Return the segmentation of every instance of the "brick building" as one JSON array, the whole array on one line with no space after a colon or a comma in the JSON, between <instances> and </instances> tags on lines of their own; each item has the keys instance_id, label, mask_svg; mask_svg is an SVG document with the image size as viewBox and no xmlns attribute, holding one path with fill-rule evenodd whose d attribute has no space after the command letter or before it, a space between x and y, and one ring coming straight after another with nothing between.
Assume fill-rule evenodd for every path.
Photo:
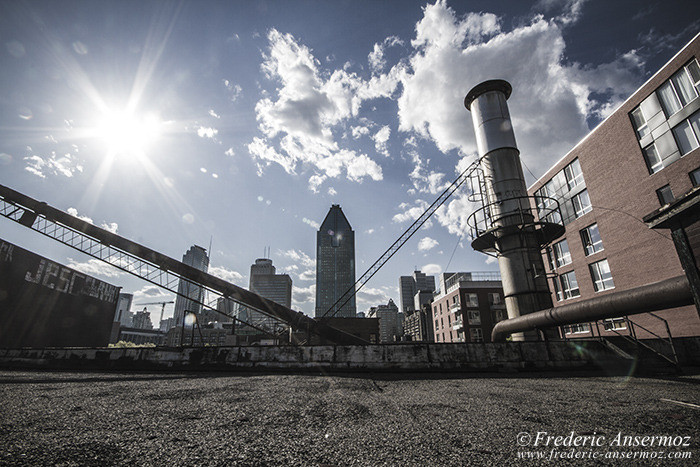
<instances>
[{"instance_id":1,"label":"brick building","mask_svg":"<svg viewBox=\"0 0 700 467\"><path fill-rule=\"evenodd\" d=\"M558 202L559 210L549 215L549 220L562 222L566 229L565 235L554 241L545 254L545 263L555 306L587 299L617 291L621 291L685 274L668 230L652 230L642 221L645 217L677 199L688 195L700 182L700 71L697 59L700 52L699 34L615 111L528 189L530 195L535 195L538 212L543 213ZM662 336L667 336L665 319L673 336L700 336L700 321L696 307L689 306L598 323L582 324L561 328L565 337L615 334L612 330L650 338L648 330ZM697 223L685 229L696 257L700 249L700 228Z\"/></svg>"},{"instance_id":2,"label":"brick building","mask_svg":"<svg viewBox=\"0 0 700 467\"><path fill-rule=\"evenodd\" d=\"M491 342L491 332L496 322L507 318L503 296L503 291L499 274L494 272L483 273L469 272L460 273L442 273L439 277L439 290L432 304L432 312L434 341L439 343L462 342Z\"/></svg>"}]
</instances>

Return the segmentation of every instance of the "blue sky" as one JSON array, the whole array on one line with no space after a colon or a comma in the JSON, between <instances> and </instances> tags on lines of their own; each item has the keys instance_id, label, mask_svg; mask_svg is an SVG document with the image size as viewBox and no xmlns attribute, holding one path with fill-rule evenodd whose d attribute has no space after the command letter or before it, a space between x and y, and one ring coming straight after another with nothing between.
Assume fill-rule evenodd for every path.
<instances>
[{"instance_id":1,"label":"blue sky","mask_svg":"<svg viewBox=\"0 0 700 467\"><path fill-rule=\"evenodd\" d=\"M250 266L269 245L275 266L294 278L293 307L312 315L314 306L315 232L332 204L340 204L355 231L358 277L475 157L474 133L462 99L469 89L485 79L508 79L514 89L509 105L529 184L561 157L700 31L700 7L694 2L544 0L536 2L296 1L240 2L33 1L0 3L0 183L179 259L193 243L207 247L213 238L210 273L247 287ZM472 205L462 190L377 274L358 297L358 312L398 297L398 278L418 267L425 272L497 270L490 258L472 251L464 234ZM0 237L136 293L135 303L158 300L171 295L16 225L0 220Z\"/></svg>"}]
</instances>

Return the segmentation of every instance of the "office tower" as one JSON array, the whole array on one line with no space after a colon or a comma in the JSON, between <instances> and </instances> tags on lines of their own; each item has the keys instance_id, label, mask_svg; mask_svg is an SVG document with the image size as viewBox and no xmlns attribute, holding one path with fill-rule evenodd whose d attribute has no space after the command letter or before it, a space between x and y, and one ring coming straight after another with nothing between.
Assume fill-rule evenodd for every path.
<instances>
[{"instance_id":1,"label":"office tower","mask_svg":"<svg viewBox=\"0 0 700 467\"><path fill-rule=\"evenodd\" d=\"M175 304L174 314L176 326L182 326L185 311L190 311L199 315L202 310L201 302L204 302L204 289L200 286L180 278L178 289L178 294ZM206 250L200 246L194 245L183 256L182 262L199 270L204 272L208 272L209 259Z\"/></svg>"},{"instance_id":2,"label":"office tower","mask_svg":"<svg viewBox=\"0 0 700 467\"><path fill-rule=\"evenodd\" d=\"M399 281L401 301L401 311L409 315L415 311L420 309L420 307L416 308L415 303L415 295L422 292L426 296L435 291L435 277L426 275L419 270L415 270L412 276L401 276Z\"/></svg>"},{"instance_id":3,"label":"office tower","mask_svg":"<svg viewBox=\"0 0 700 467\"><path fill-rule=\"evenodd\" d=\"M131 311L131 307L133 300L133 294L121 293L120 292L117 304L117 309L114 321L119 322L121 326L128 327L132 326L133 314Z\"/></svg>"},{"instance_id":4,"label":"office tower","mask_svg":"<svg viewBox=\"0 0 700 467\"><path fill-rule=\"evenodd\" d=\"M133 319L133 327L139 329L153 329L153 327L149 312L144 308L144 310L136 312Z\"/></svg>"},{"instance_id":5,"label":"office tower","mask_svg":"<svg viewBox=\"0 0 700 467\"><path fill-rule=\"evenodd\" d=\"M291 309L292 285L292 278L287 274L276 274L276 268L274 267L271 259L261 258L255 261L250 270L249 290L263 297ZM247 309L243 313L239 312L239 316L245 316L245 321L255 325L274 329L277 321L255 310Z\"/></svg>"},{"instance_id":6,"label":"office tower","mask_svg":"<svg viewBox=\"0 0 700 467\"><path fill-rule=\"evenodd\" d=\"M337 302L346 292L354 287L355 281L355 256L354 233L348 221L339 205L332 205L317 234L316 295L315 317L356 317L356 304L354 295L343 305Z\"/></svg>"},{"instance_id":7,"label":"office tower","mask_svg":"<svg viewBox=\"0 0 700 467\"><path fill-rule=\"evenodd\" d=\"M398 307L395 304L391 298L387 305L380 305L376 307L371 307L367 314L367 318L379 318L380 343L384 343L396 341L403 333L403 324L402 320L403 314L399 313Z\"/></svg>"}]
</instances>

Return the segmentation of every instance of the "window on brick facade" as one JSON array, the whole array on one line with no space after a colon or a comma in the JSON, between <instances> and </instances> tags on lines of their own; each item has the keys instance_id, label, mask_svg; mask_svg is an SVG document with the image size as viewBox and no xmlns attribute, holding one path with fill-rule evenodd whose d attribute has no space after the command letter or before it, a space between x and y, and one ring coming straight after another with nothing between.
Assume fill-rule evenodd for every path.
<instances>
[{"instance_id":1,"label":"window on brick facade","mask_svg":"<svg viewBox=\"0 0 700 467\"><path fill-rule=\"evenodd\" d=\"M673 201L674 197L670 185L666 185L656 190L657 196L661 206L668 204Z\"/></svg>"},{"instance_id":2,"label":"window on brick facade","mask_svg":"<svg viewBox=\"0 0 700 467\"><path fill-rule=\"evenodd\" d=\"M580 231L580 235L586 256L588 256L603 250L603 244L598 228L597 224L593 224Z\"/></svg>"},{"instance_id":3,"label":"window on brick facade","mask_svg":"<svg viewBox=\"0 0 700 467\"><path fill-rule=\"evenodd\" d=\"M667 116L671 116L680 110L693 100L698 97L699 79L700 70L699 72L697 61L694 60L677 72L657 90L657 94L664 110Z\"/></svg>"},{"instance_id":4,"label":"window on brick facade","mask_svg":"<svg viewBox=\"0 0 700 467\"><path fill-rule=\"evenodd\" d=\"M630 114L632 119L633 125L637 134L639 139L640 139L650 133L647 123L647 119L643 114L641 107L638 107Z\"/></svg>"},{"instance_id":5,"label":"window on brick facade","mask_svg":"<svg viewBox=\"0 0 700 467\"><path fill-rule=\"evenodd\" d=\"M571 263L571 256L567 240L565 239L561 241L556 243L552 247L553 254L556 267L561 267Z\"/></svg>"},{"instance_id":6,"label":"window on brick facade","mask_svg":"<svg viewBox=\"0 0 700 467\"><path fill-rule=\"evenodd\" d=\"M470 338L471 342L483 342L483 332L481 328L473 328L471 329L470 330Z\"/></svg>"},{"instance_id":7,"label":"window on brick facade","mask_svg":"<svg viewBox=\"0 0 700 467\"><path fill-rule=\"evenodd\" d=\"M471 325L480 325L481 323L480 315L480 311L476 310L468 310L467 313L468 319L468 323Z\"/></svg>"},{"instance_id":8,"label":"window on brick facade","mask_svg":"<svg viewBox=\"0 0 700 467\"><path fill-rule=\"evenodd\" d=\"M489 303L490 307L499 306L503 305L503 300L501 294L496 292L497 293L489 293L488 295Z\"/></svg>"},{"instance_id":9,"label":"window on brick facade","mask_svg":"<svg viewBox=\"0 0 700 467\"><path fill-rule=\"evenodd\" d=\"M575 216L578 218L591 211L592 207L590 199L587 190L583 190L583 191L573 197L572 200L574 206L575 212Z\"/></svg>"},{"instance_id":10,"label":"window on brick facade","mask_svg":"<svg viewBox=\"0 0 700 467\"><path fill-rule=\"evenodd\" d=\"M672 129L675 138L682 155L686 154L700 146L700 112L695 112L695 113Z\"/></svg>"},{"instance_id":11,"label":"window on brick facade","mask_svg":"<svg viewBox=\"0 0 700 467\"><path fill-rule=\"evenodd\" d=\"M561 275L559 277L561 284L561 293L564 299L574 298L580 296L580 293L574 270L569 272Z\"/></svg>"},{"instance_id":12,"label":"window on brick facade","mask_svg":"<svg viewBox=\"0 0 700 467\"><path fill-rule=\"evenodd\" d=\"M478 307L479 305L478 298L477 294L473 293L467 293L466 295L465 293L466 302L466 306L469 307Z\"/></svg>"},{"instance_id":13,"label":"window on brick facade","mask_svg":"<svg viewBox=\"0 0 700 467\"><path fill-rule=\"evenodd\" d=\"M689 175L692 183L694 187L696 186L700 186L700 168L690 171Z\"/></svg>"},{"instance_id":14,"label":"window on brick facade","mask_svg":"<svg viewBox=\"0 0 700 467\"><path fill-rule=\"evenodd\" d=\"M576 324L565 326L564 327L564 331L566 334L585 333L589 332L590 330L590 326L587 322L582 324Z\"/></svg>"},{"instance_id":15,"label":"window on brick facade","mask_svg":"<svg viewBox=\"0 0 700 467\"><path fill-rule=\"evenodd\" d=\"M653 143L643 149L643 153L650 175L659 171L664 168L663 162L659 155L654 143Z\"/></svg>"},{"instance_id":16,"label":"window on brick facade","mask_svg":"<svg viewBox=\"0 0 700 467\"><path fill-rule=\"evenodd\" d=\"M583 175L581 169L579 160L577 158L565 167L564 171L567 182L568 188L572 189L577 186L584 183Z\"/></svg>"},{"instance_id":17,"label":"window on brick facade","mask_svg":"<svg viewBox=\"0 0 700 467\"><path fill-rule=\"evenodd\" d=\"M614 283L607 259L590 264L589 267L595 291L597 292L614 288Z\"/></svg>"}]
</instances>

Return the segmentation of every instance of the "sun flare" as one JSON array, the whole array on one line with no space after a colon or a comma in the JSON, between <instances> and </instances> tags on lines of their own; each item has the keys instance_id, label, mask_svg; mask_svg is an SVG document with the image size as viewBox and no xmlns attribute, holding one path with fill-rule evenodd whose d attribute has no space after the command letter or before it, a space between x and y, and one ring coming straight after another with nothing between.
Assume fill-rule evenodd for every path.
<instances>
[{"instance_id":1,"label":"sun flare","mask_svg":"<svg viewBox=\"0 0 700 467\"><path fill-rule=\"evenodd\" d=\"M110 111L104 113L97 127L97 135L105 144L109 153L116 156L133 157L143 157L149 148L160 136L162 123L154 114L140 115L134 112L126 111Z\"/></svg>"}]
</instances>

